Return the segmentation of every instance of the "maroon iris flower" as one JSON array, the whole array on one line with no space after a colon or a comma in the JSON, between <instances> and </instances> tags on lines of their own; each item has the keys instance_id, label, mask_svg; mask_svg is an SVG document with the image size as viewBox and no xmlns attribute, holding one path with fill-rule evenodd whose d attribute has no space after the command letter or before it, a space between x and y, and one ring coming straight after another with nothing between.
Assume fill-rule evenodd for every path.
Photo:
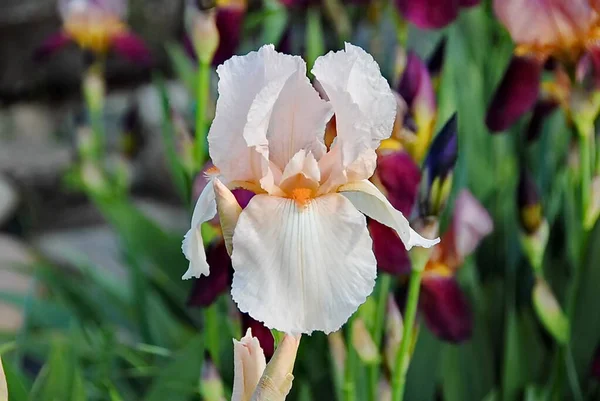
<instances>
[{"instance_id":1,"label":"maroon iris flower","mask_svg":"<svg viewBox=\"0 0 600 401\"><path fill-rule=\"evenodd\" d=\"M529 1L517 0L494 0L494 10L501 22L505 25L516 45L514 55L489 107L485 123L491 131L503 131L510 127L524 114L533 110L527 135L531 139L536 137L542 124L543 119L559 106L568 111L570 107L571 86L578 85L600 87L600 78L599 13L600 5L594 0ZM566 71L577 71L572 78ZM544 77L550 78L543 81Z\"/></svg>"},{"instance_id":2,"label":"maroon iris flower","mask_svg":"<svg viewBox=\"0 0 600 401\"><path fill-rule=\"evenodd\" d=\"M480 0L396 0L396 4L403 17L418 27L424 29L437 29L442 28L449 24L457 18L461 9L468 7L472 7L479 4Z\"/></svg>"},{"instance_id":3,"label":"maroon iris flower","mask_svg":"<svg viewBox=\"0 0 600 401\"><path fill-rule=\"evenodd\" d=\"M111 50L134 62L149 64L152 58L149 51L141 39L131 33L123 19L126 13L127 8L125 0L60 0L59 5L59 11L63 21L62 31L48 37L37 50L35 56L36 60L43 60L50 56L70 43L76 43L82 50L89 51L98 56L104 56Z\"/></svg>"}]
</instances>

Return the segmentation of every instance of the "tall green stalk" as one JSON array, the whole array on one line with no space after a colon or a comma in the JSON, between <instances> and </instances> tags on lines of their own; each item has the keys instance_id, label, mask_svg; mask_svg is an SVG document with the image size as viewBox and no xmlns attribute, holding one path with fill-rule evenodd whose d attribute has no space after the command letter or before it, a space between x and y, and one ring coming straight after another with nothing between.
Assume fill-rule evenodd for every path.
<instances>
[{"instance_id":1,"label":"tall green stalk","mask_svg":"<svg viewBox=\"0 0 600 401\"><path fill-rule=\"evenodd\" d=\"M381 348L384 325L385 315L392 278L389 274L383 274L380 276L379 289L377 300L377 306L372 337L377 349ZM380 361L374 364L373 364L368 367L369 399L372 401L377 401L377 400L381 363Z\"/></svg>"},{"instance_id":2,"label":"tall green stalk","mask_svg":"<svg viewBox=\"0 0 600 401\"><path fill-rule=\"evenodd\" d=\"M347 353L345 369L345 375L343 387L344 401L356 401L356 375L358 356L353 344L353 330L352 326L354 322L354 318L351 318L347 324L348 330L347 348L348 352Z\"/></svg>"},{"instance_id":3,"label":"tall green stalk","mask_svg":"<svg viewBox=\"0 0 600 401\"><path fill-rule=\"evenodd\" d=\"M430 250L422 248L415 248L411 254L412 269L410 277L407 303L404 316L404 325L403 336L394 366L392 381L392 401L403 401L406 384L406 379L410 362L410 355L412 346L414 342L413 336L421 284L424 268L430 256Z\"/></svg>"}]
</instances>

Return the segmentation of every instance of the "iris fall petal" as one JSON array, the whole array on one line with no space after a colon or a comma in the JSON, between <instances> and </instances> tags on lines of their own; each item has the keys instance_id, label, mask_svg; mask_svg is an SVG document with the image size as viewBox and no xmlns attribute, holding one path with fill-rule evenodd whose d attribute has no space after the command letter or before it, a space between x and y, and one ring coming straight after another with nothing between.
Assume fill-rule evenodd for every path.
<instances>
[{"instance_id":1,"label":"iris fall petal","mask_svg":"<svg viewBox=\"0 0 600 401\"><path fill-rule=\"evenodd\" d=\"M232 297L242 312L247 312L254 318L265 323L267 327L290 333L310 333L315 330L330 333L340 328L371 292L375 283L376 271L371 239L368 233L364 216L356 210L348 200L336 193L314 199L302 210L293 200L262 195L255 196L241 215L234 234L232 260L235 269L232 288Z\"/></svg>"}]
</instances>

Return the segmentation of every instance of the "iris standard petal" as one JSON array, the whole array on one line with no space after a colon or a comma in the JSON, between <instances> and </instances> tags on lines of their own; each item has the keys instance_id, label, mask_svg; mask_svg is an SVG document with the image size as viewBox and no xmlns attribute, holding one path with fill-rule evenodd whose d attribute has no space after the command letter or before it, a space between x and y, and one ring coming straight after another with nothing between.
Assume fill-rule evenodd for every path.
<instances>
[{"instance_id":1,"label":"iris standard petal","mask_svg":"<svg viewBox=\"0 0 600 401\"><path fill-rule=\"evenodd\" d=\"M210 220L217 214L214 186L212 179L206 186L199 197L193 212L191 227L185 235L182 245L182 250L186 258L190 262L188 269L182 278L187 279L194 277L198 278L202 275L209 275L209 266L206 260L206 256L201 231L201 224Z\"/></svg>"},{"instance_id":2,"label":"iris standard petal","mask_svg":"<svg viewBox=\"0 0 600 401\"><path fill-rule=\"evenodd\" d=\"M253 393L266 367L266 362L264 354L258 339L252 336L252 332L249 328L244 337L239 341L233 339L234 347L234 380L231 401L250 401Z\"/></svg>"},{"instance_id":3,"label":"iris standard petal","mask_svg":"<svg viewBox=\"0 0 600 401\"><path fill-rule=\"evenodd\" d=\"M553 45L568 46L574 42L583 33L587 32L596 17L590 7L589 0L547 0L541 1L519 0L494 0L494 10L501 22L505 25L514 41L519 44L525 44L540 48Z\"/></svg>"},{"instance_id":4,"label":"iris standard petal","mask_svg":"<svg viewBox=\"0 0 600 401\"><path fill-rule=\"evenodd\" d=\"M470 338L472 331L472 315L470 307L465 297L456 280L453 276L439 276L434 274L430 274L423 277L420 307L428 327L435 335L444 340L456 343L461 342Z\"/></svg>"},{"instance_id":5,"label":"iris standard petal","mask_svg":"<svg viewBox=\"0 0 600 401\"><path fill-rule=\"evenodd\" d=\"M391 134L395 118L397 106L395 97L386 81L381 74L378 65L372 57L359 47L346 43L344 51L332 52L318 58L315 62L312 72L325 92L333 108L336 119L337 138L335 146L341 146L341 162L344 168L348 167L367 149L377 149L381 140L388 138Z\"/></svg>"},{"instance_id":6,"label":"iris standard petal","mask_svg":"<svg viewBox=\"0 0 600 401\"><path fill-rule=\"evenodd\" d=\"M244 56L234 56L218 67L219 82L218 87L219 97L217 101L215 116L208 135L209 150L212 161L227 181L237 180L257 182L269 174L267 131L271 114L281 91L289 78L300 69L304 68L304 61L299 57L286 55L276 52L272 45L265 45L255 52L251 52Z\"/></svg>"},{"instance_id":7,"label":"iris standard petal","mask_svg":"<svg viewBox=\"0 0 600 401\"><path fill-rule=\"evenodd\" d=\"M460 0L396 0L396 4L403 17L420 28L425 29L438 29L445 26L457 18L460 7Z\"/></svg>"},{"instance_id":8,"label":"iris standard petal","mask_svg":"<svg viewBox=\"0 0 600 401\"><path fill-rule=\"evenodd\" d=\"M506 129L516 122L518 118L531 109L534 105L538 97L540 82L543 66L539 59L531 57L519 57L515 56L511 61L489 107L486 118L486 124L491 131L502 131Z\"/></svg>"},{"instance_id":9,"label":"iris standard petal","mask_svg":"<svg viewBox=\"0 0 600 401\"><path fill-rule=\"evenodd\" d=\"M340 328L372 291L376 275L376 263L372 250L372 242L367 230L364 216L356 210L346 198L338 194L328 194L312 200L301 208L294 200L264 195L256 195L242 213L234 234L232 259L234 268L232 296L241 311L246 312L255 319L264 322L265 326L289 333L310 333L316 330L330 333Z\"/></svg>"},{"instance_id":10,"label":"iris standard petal","mask_svg":"<svg viewBox=\"0 0 600 401\"><path fill-rule=\"evenodd\" d=\"M408 221L401 212L395 209L377 187L367 180L353 182L342 186L337 190L351 201L354 206L360 211L369 217L395 230L404 244L406 249L409 250L414 246L420 246L428 248L440 242L438 238L432 240L424 238L411 228Z\"/></svg>"}]
</instances>

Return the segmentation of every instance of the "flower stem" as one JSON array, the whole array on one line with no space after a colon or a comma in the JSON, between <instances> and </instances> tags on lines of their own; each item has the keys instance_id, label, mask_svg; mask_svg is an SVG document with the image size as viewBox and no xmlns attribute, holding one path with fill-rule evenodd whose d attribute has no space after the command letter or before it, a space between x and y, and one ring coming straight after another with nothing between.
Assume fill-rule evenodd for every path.
<instances>
[{"instance_id":1,"label":"flower stem","mask_svg":"<svg viewBox=\"0 0 600 401\"><path fill-rule=\"evenodd\" d=\"M410 351L413 341L414 326L415 322L421 283L423 273L421 265L416 269L414 265L410 277L407 304L404 319L404 326L403 335L399 350L396 359L393 373L392 386L392 401L402 401L405 392L406 378L410 361Z\"/></svg>"},{"instance_id":2,"label":"flower stem","mask_svg":"<svg viewBox=\"0 0 600 401\"><path fill-rule=\"evenodd\" d=\"M344 401L355 401L356 399L355 377L356 373L356 367L358 356L354 348L353 341L353 332L352 327L354 320L352 317L347 324L348 330L348 334L347 347L348 351L346 360L344 385L343 387Z\"/></svg>"},{"instance_id":3,"label":"flower stem","mask_svg":"<svg viewBox=\"0 0 600 401\"><path fill-rule=\"evenodd\" d=\"M205 342L213 362L217 369L221 368L220 361L220 340L219 319L218 302L214 302L213 304L206 308L204 312L205 332Z\"/></svg>"},{"instance_id":4,"label":"flower stem","mask_svg":"<svg viewBox=\"0 0 600 401\"><path fill-rule=\"evenodd\" d=\"M196 94L196 110L195 133L195 153L197 165L200 169L205 162L206 148L206 112L209 101L210 85L210 63L199 62L198 73L197 71Z\"/></svg>"},{"instance_id":5,"label":"flower stem","mask_svg":"<svg viewBox=\"0 0 600 401\"><path fill-rule=\"evenodd\" d=\"M383 333L386 308L392 279L389 274L382 274L380 280L379 291L377 301L377 306L373 331L373 339L377 349L381 348L382 337ZM378 401L378 389L380 369L381 362L379 362L369 366L368 378L369 384L369 399L373 401Z\"/></svg>"}]
</instances>

